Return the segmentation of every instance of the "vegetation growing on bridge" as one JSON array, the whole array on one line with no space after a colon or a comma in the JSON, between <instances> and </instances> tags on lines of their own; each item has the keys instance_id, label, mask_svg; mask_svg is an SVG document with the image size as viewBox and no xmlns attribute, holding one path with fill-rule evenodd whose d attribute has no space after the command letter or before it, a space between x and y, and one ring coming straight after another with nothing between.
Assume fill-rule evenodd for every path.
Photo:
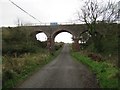
<instances>
[{"instance_id":1,"label":"vegetation growing on bridge","mask_svg":"<svg viewBox=\"0 0 120 90\"><path fill-rule=\"evenodd\" d=\"M37 51L38 49L46 46L46 42L42 43L36 40L35 39L31 34L32 33L28 31L28 29L21 27L17 27L13 28L3 28L2 32L3 30L2 37L3 51L2 50L3 55L6 54L10 56L17 55L15 56L20 56L18 55L23 54L29 52L33 53Z\"/></svg>"},{"instance_id":2,"label":"vegetation growing on bridge","mask_svg":"<svg viewBox=\"0 0 120 90\"><path fill-rule=\"evenodd\" d=\"M53 54L49 53L46 47L46 42L42 42L38 41L34 38L31 35L28 30L28 29L21 27L17 27L13 28L3 28L2 32L3 40L2 38L3 50L3 54L2 59L3 63L2 64L3 70L2 74L3 88L9 88L14 87L20 82L28 77L35 71L40 68L44 65L51 61L57 55L62 44L59 44L55 45L55 51L51 53L55 53Z\"/></svg>"},{"instance_id":3,"label":"vegetation growing on bridge","mask_svg":"<svg viewBox=\"0 0 120 90\"><path fill-rule=\"evenodd\" d=\"M97 44L97 51L95 46L94 48L94 43L93 43L91 38L89 38L89 40L85 43L80 44L81 49L83 53L87 54L94 53L101 55L103 59L110 63L114 64L114 65L118 66L118 27L117 29L118 25L116 24L107 24L105 25L104 23L104 26L101 22L100 26L103 26L107 28L108 29L104 29L104 28L98 32L101 32L102 30L102 36L100 41L98 38L96 42ZM97 42L101 42L99 43L98 44ZM99 49L99 53L98 51Z\"/></svg>"},{"instance_id":4,"label":"vegetation growing on bridge","mask_svg":"<svg viewBox=\"0 0 120 90\"><path fill-rule=\"evenodd\" d=\"M107 37L103 36L107 33L111 32L110 36L111 35L113 34L110 29L111 27L112 26L113 26L113 23L116 23L118 19L118 10L117 3L112 1L111 0L106 3L102 2L98 2L98 0L85 0L85 2L82 8L81 9L81 13L79 10L78 15L79 20L85 23L87 27L88 32L91 36L91 40L95 50L97 51L95 52L101 52L103 51L103 47L102 42ZM98 32L98 28L99 28L102 27L103 27L103 30L99 30ZM111 28L115 30L115 28L117 28L117 24L116 27L114 27ZM108 41L107 43L109 44ZM99 23L99 26L98 25Z\"/></svg>"}]
</instances>

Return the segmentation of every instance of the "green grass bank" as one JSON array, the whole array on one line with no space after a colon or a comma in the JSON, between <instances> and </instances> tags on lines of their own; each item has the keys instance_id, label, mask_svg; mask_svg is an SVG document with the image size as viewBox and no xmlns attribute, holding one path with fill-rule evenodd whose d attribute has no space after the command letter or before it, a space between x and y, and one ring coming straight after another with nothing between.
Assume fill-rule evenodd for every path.
<instances>
[{"instance_id":1,"label":"green grass bank","mask_svg":"<svg viewBox=\"0 0 120 90\"><path fill-rule=\"evenodd\" d=\"M15 58L7 56L3 56L3 68L2 66L3 70L3 87L1 87L5 90L8 90L8 88L12 88L17 86L15 85L18 85L23 81L39 70L45 65L49 63L51 61L60 53L61 49L61 48L57 50L54 53L54 55L49 53L47 50L43 50L42 52L33 53L25 54L20 57Z\"/></svg>"},{"instance_id":2,"label":"green grass bank","mask_svg":"<svg viewBox=\"0 0 120 90\"><path fill-rule=\"evenodd\" d=\"M120 69L117 68L119 67L116 67L111 64L104 61L100 61L100 62L95 61L84 55L79 52L71 52L72 57L76 58L74 59L76 60L83 63L84 64L88 66L88 68L94 72L99 83L100 88L118 88L119 87L118 85L119 83L118 84L119 80L118 82L119 79L118 78Z\"/></svg>"}]
</instances>

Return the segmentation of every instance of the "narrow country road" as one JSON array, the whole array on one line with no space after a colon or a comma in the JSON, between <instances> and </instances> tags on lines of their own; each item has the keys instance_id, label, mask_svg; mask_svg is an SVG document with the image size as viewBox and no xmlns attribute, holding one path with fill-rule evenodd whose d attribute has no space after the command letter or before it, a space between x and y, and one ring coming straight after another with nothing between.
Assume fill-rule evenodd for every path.
<instances>
[{"instance_id":1,"label":"narrow country road","mask_svg":"<svg viewBox=\"0 0 120 90\"><path fill-rule=\"evenodd\" d=\"M72 59L72 57L71 57L69 52L69 48L68 44L65 44L61 52L57 58L45 66L40 70L21 84L18 88L98 88L98 87L95 77L92 73L87 67L80 63Z\"/></svg>"}]
</instances>

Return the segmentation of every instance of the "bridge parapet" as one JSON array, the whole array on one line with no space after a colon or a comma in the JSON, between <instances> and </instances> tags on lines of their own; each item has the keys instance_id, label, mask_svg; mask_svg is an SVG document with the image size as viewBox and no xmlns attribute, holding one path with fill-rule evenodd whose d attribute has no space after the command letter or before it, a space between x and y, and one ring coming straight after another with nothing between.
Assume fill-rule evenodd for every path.
<instances>
[{"instance_id":1,"label":"bridge parapet","mask_svg":"<svg viewBox=\"0 0 120 90\"><path fill-rule=\"evenodd\" d=\"M46 22L44 23L32 23L24 24L24 26L50 26L52 24L50 22ZM58 22L57 25L69 25L82 24L80 22Z\"/></svg>"}]
</instances>

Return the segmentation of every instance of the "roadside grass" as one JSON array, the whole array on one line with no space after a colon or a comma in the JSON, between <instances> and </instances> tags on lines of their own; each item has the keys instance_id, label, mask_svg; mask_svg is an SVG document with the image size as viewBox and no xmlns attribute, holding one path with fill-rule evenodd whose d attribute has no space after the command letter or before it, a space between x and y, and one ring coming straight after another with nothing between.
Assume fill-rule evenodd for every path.
<instances>
[{"instance_id":1,"label":"roadside grass","mask_svg":"<svg viewBox=\"0 0 120 90\"><path fill-rule=\"evenodd\" d=\"M3 67L2 65L3 73L2 77L3 79L3 87L1 87L5 90L8 90L8 88L12 88L17 86L15 85L18 85L23 81L33 74L38 70L51 61L58 55L61 50L61 49L58 50L54 52L54 55L53 55L48 52L46 51L48 50L41 52L39 52L32 54L29 53L29 54L22 55L21 57L17 58L10 57L8 56L4 56L2 57L3 61Z\"/></svg>"},{"instance_id":2,"label":"roadside grass","mask_svg":"<svg viewBox=\"0 0 120 90\"><path fill-rule=\"evenodd\" d=\"M89 69L93 71L96 75L96 77L99 83L101 89L102 88L118 88L119 80L118 82L119 78L118 80L119 72L120 68L119 70L118 67L116 67L113 65L104 61L98 62L93 60L88 57L81 54L79 53L81 52L73 52L71 53L72 55L77 61L81 62L89 67Z\"/></svg>"}]
</instances>

